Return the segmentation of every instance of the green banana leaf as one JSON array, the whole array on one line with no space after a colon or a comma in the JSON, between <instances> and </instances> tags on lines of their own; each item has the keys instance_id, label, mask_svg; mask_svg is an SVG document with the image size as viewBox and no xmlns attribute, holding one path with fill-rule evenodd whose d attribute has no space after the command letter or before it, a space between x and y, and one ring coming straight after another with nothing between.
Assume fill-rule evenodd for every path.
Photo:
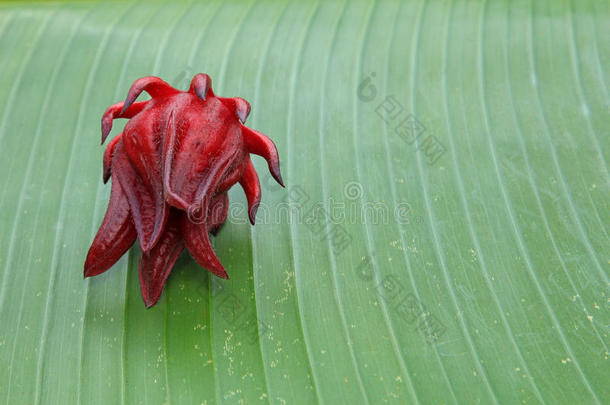
<instances>
[{"instance_id":1,"label":"green banana leaf","mask_svg":"<svg viewBox=\"0 0 610 405\"><path fill-rule=\"evenodd\" d=\"M444 1L244 2L234 0L184 3L55 2L0 3L0 402L10 404L310 404L454 403L609 404L610 252L610 102L610 9L607 0L564 1ZM286 188L275 185L262 158L254 158L264 191L255 227L247 222L246 200L240 187L231 189L229 221L212 242L231 279L214 279L186 253L179 258L158 304L147 311L142 301L137 274L139 250L136 245L108 273L83 281L85 255L104 214L111 188L101 180L100 118L106 107L123 99L134 79L153 74L184 90L199 71L211 75L216 95L245 97L253 105L248 125L269 135L278 146Z\"/></svg>"}]
</instances>

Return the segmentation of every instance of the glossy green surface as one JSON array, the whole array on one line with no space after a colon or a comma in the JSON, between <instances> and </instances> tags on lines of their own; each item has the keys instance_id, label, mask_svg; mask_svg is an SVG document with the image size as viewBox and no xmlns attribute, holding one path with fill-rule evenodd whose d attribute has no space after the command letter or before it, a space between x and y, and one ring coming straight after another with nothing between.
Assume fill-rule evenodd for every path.
<instances>
[{"instance_id":1,"label":"glossy green surface","mask_svg":"<svg viewBox=\"0 0 610 405\"><path fill-rule=\"evenodd\" d=\"M512 1L312 2L104 3L0 4L0 360L0 404L32 404L371 403L518 403L579 404L608 403L610 396L609 336L610 202L609 154L610 11L606 0L577 1ZM262 157L254 159L264 190L256 227L248 225L242 189L232 188L230 221L213 241L231 280L212 279L185 253L178 261L158 305L147 311L140 296L137 271L139 250L135 247L107 273L83 282L82 269L85 255L104 213L111 187L102 185L99 119L107 106L124 98L131 83L141 76L156 75L184 89L196 72L209 73L217 95L245 97L253 105L248 125L269 135L278 144L287 190L273 185ZM399 134L407 114L413 114L421 138L413 140L414 131ZM334 220L305 215L321 203Z\"/></svg>"}]
</instances>

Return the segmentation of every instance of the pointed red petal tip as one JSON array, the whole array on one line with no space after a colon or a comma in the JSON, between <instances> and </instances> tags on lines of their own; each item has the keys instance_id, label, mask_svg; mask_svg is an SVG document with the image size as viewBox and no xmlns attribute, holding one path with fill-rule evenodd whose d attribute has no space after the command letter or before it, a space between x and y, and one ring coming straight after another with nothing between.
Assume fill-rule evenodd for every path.
<instances>
[{"instance_id":1,"label":"pointed red petal tip","mask_svg":"<svg viewBox=\"0 0 610 405\"><path fill-rule=\"evenodd\" d=\"M285 188L285 187L281 174L279 164L279 160L278 162L273 164L274 165L270 165L270 171L275 180L283 187Z\"/></svg>"},{"instance_id":2,"label":"pointed red petal tip","mask_svg":"<svg viewBox=\"0 0 610 405\"><path fill-rule=\"evenodd\" d=\"M263 157L267 160L270 172L276 181L283 187L285 187L282 178L280 170L278 151L273 141L264 134L260 132L244 126L242 126L242 132L248 151Z\"/></svg>"},{"instance_id":3,"label":"pointed red petal tip","mask_svg":"<svg viewBox=\"0 0 610 405\"><path fill-rule=\"evenodd\" d=\"M116 180L112 182L111 194L108 208L101 225L89 250L84 267L84 278L98 275L104 272L117 262L122 255L132 246L136 239L137 234L132 221L127 200L125 195L120 185Z\"/></svg>"},{"instance_id":4,"label":"pointed red petal tip","mask_svg":"<svg viewBox=\"0 0 610 405\"><path fill-rule=\"evenodd\" d=\"M229 277L214 251L209 238L206 223L195 223L185 214L182 220L182 230L185 246L195 260L203 267L215 275L224 279L228 279Z\"/></svg>"},{"instance_id":5,"label":"pointed red petal tip","mask_svg":"<svg viewBox=\"0 0 610 405\"><path fill-rule=\"evenodd\" d=\"M251 107L248 101L242 98L238 97L226 98L221 97L217 98L230 110L233 111L241 124L244 124L248 117L251 111Z\"/></svg>"},{"instance_id":6,"label":"pointed red petal tip","mask_svg":"<svg viewBox=\"0 0 610 405\"><path fill-rule=\"evenodd\" d=\"M140 94L145 90L152 98L168 96L179 92L160 78L152 76L147 77L144 77L137 80L132 84L119 115L123 115L127 109L131 106Z\"/></svg>"},{"instance_id":7,"label":"pointed red petal tip","mask_svg":"<svg viewBox=\"0 0 610 405\"><path fill-rule=\"evenodd\" d=\"M127 197L133 221L138 234L139 242L143 252L148 252L156 245L161 236L169 214L169 207L161 197L149 190L142 179L133 167L124 148L124 144L121 139L116 146L114 153L112 168L115 178L119 182Z\"/></svg>"},{"instance_id":8,"label":"pointed red petal tip","mask_svg":"<svg viewBox=\"0 0 610 405\"><path fill-rule=\"evenodd\" d=\"M122 111L124 107L124 103L120 102L113 105L108 108L103 115L101 122L101 132L102 130L101 144L103 144L107 138L112 128L112 121L117 118L132 118L141 111L142 111L148 102L149 101L142 101L134 104L124 111Z\"/></svg>"},{"instance_id":9,"label":"pointed red petal tip","mask_svg":"<svg viewBox=\"0 0 610 405\"><path fill-rule=\"evenodd\" d=\"M252 225L255 225L255 221L256 215L259 205L259 203L256 203L251 206L249 213L249 219Z\"/></svg>"},{"instance_id":10,"label":"pointed red petal tip","mask_svg":"<svg viewBox=\"0 0 610 405\"><path fill-rule=\"evenodd\" d=\"M251 111L251 107L249 103L244 99L243 98L235 97L234 100L235 100L236 112L238 118L242 124L244 124Z\"/></svg>"},{"instance_id":11,"label":"pointed red petal tip","mask_svg":"<svg viewBox=\"0 0 610 405\"><path fill-rule=\"evenodd\" d=\"M261 199L261 192L260 181L250 158L248 157L245 170L239 182L245 192L249 207L249 218L252 225L254 225L256 215Z\"/></svg>"},{"instance_id":12,"label":"pointed red petal tip","mask_svg":"<svg viewBox=\"0 0 610 405\"><path fill-rule=\"evenodd\" d=\"M112 122L119 114L123 106L122 102L114 104L108 108L105 112L102 117L101 124L101 130L102 134L101 139L101 144L104 143L112 128Z\"/></svg>"},{"instance_id":13,"label":"pointed red petal tip","mask_svg":"<svg viewBox=\"0 0 610 405\"><path fill-rule=\"evenodd\" d=\"M190 87L189 91L194 93L201 99L205 101L209 93L212 97L214 92L211 92L212 84L212 80L207 74L199 73L193 77Z\"/></svg>"},{"instance_id":14,"label":"pointed red petal tip","mask_svg":"<svg viewBox=\"0 0 610 405\"><path fill-rule=\"evenodd\" d=\"M143 252L139 264L139 271L141 290L143 299L147 308L149 308L157 303L162 293L166 281L177 259L184 248L181 232L181 223L180 218L182 215L181 211L172 210L167 221L167 225L157 243L149 252Z\"/></svg>"},{"instance_id":15,"label":"pointed red petal tip","mask_svg":"<svg viewBox=\"0 0 610 405\"><path fill-rule=\"evenodd\" d=\"M116 146L119 141L122 137L122 132L121 134L112 139L112 140L108 145L104 153L103 162L103 183L106 184L111 175L111 168L112 160Z\"/></svg>"}]
</instances>

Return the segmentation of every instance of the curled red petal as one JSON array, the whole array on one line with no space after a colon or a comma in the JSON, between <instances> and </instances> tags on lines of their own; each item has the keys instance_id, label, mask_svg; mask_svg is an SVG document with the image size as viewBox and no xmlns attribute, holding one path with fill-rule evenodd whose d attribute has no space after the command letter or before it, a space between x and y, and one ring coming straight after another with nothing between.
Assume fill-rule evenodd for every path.
<instances>
[{"instance_id":1,"label":"curled red petal","mask_svg":"<svg viewBox=\"0 0 610 405\"><path fill-rule=\"evenodd\" d=\"M157 106L153 105L129 121L124 129L122 139L122 148L130 167L139 181L133 183L135 187L139 186L149 192L144 198L151 198L154 211L154 236L150 236L153 240L151 247L160 233L162 224L167 213L165 198L162 181L162 171L160 166L163 137L166 129L162 126L165 121L164 117L159 117ZM145 238L144 241L139 234L140 241L144 250L148 248ZM130 197L130 203L134 202Z\"/></svg>"},{"instance_id":2,"label":"curled red petal","mask_svg":"<svg viewBox=\"0 0 610 405\"><path fill-rule=\"evenodd\" d=\"M125 112L143 91L145 91L150 94L152 98L167 96L178 93L179 91L175 89L166 82L159 78L153 76L149 76L138 79L134 82L129 90L125 101L121 111L121 115Z\"/></svg>"},{"instance_id":3,"label":"curled red petal","mask_svg":"<svg viewBox=\"0 0 610 405\"><path fill-rule=\"evenodd\" d=\"M168 115L168 119L163 123L162 150L161 165L163 169L163 186L166 200L170 205L183 210L191 209L195 205L199 206L203 195L213 196L223 192L238 180L245 165L244 159L246 152L238 121L231 116L232 112L216 98L210 98L204 103L193 95L188 103L174 108Z\"/></svg>"},{"instance_id":4,"label":"curled red petal","mask_svg":"<svg viewBox=\"0 0 610 405\"><path fill-rule=\"evenodd\" d=\"M260 181L250 158L248 156L245 170L239 182L245 192L248 203L249 218L252 225L254 225L257 211L261 200L261 192Z\"/></svg>"},{"instance_id":5,"label":"curled red petal","mask_svg":"<svg viewBox=\"0 0 610 405\"><path fill-rule=\"evenodd\" d=\"M284 186L280 171L279 158L277 149L273 141L264 134L260 132L242 125L242 132L245 142L247 150L252 153L262 156L267 160L270 172L275 179L280 185Z\"/></svg>"},{"instance_id":6,"label":"curled red petal","mask_svg":"<svg viewBox=\"0 0 610 405\"><path fill-rule=\"evenodd\" d=\"M84 276L89 277L97 275L102 273L109 269L134 243L137 235L135 227L132 221L128 201L118 181L114 180L112 184L110 199L106 213L101 225L90 248L85 262L84 271Z\"/></svg>"},{"instance_id":7,"label":"curled red petal","mask_svg":"<svg viewBox=\"0 0 610 405\"><path fill-rule=\"evenodd\" d=\"M108 145L105 150L103 160L103 180L104 184L106 184L111 175L111 170L112 160L114 153L115 148L117 144L121 138L123 134L121 133L110 141Z\"/></svg>"},{"instance_id":8,"label":"curled red petal","mask_svg":"<svg viewBox=\"0 0 610 405\"><path fill-rule=\"evenodd\" d=\"M101 143L102 145L105 141L112 128L112 121L117 118L132 118L137 114L142 111L149 101L145 101L141 102L135 103L128 108L125 112L121 114L121 111L125 103L120 102L113 105L108 108L103 115L101 122L101 126L102 134Z\"/></svg>"},{"instance_id":9,"label":"curled red petal","mask_svg":"<svg viewBox=\"0 0 610 405\"><path fill-rule=\"evenodd\" d=\"M172 111L168 120L166 128L162 157L163 165L163 180L165 196L168 203L175 207L182 209L186 209L190 204L183 199L180 195L173 190L171 181L174 156L176 152L176 148L177 136L173 111Z\"/></svg>"},{"instance_id":10,"label":"curled red petal","mask_svg":"<svg viewBox=\"0 0 610 405\"><path fill-rule=\"evenodd\" d=\"M206 223L198 223L194 222L185 214L182 219L182 232L185 245L193 258L203 267L220 278L228 279L228 275L215 253L211 244L208 233Z\"/></svg>"},{"instance_id":11,"label":"curled red petal","mask_svg":"<svg viewBox=\"0 0 610 405\"><path fill-rule=\"evenodd\" d=\"M241 162L243 155L239 149L235 149L232 153L219 157L216 163L200 184L195 195L195 204L191 208L201 207L205 208L204 206L209 195L213 195L215 191L222 193L226 191L227 185L227 177L232 178L228 181L232 186L237 180L238 171L229 169L235 167L236 163Z\"/></svg>"},{"instance_id":12,"label":"curled red petal","mask_svg":"<svg viewBox=\"0 0 610 405\"><path fill-rule=\"evenodd\" d=\"M115 177L120 183L127 197L133 220L137 232L140 245L144 252L150 251L155 245L160 237L169 213L169 208L162 198L155 198L155 195L151 192L132 166L124 150L123 139L121 139L115 148L112 166L112 171Z\"/></svg>"},{"instance_id":13,"label":"curled red petal","mask_svg":"<svg viewBox=\"0 0 610 405\"><path fill-rule=\"evenodd\" d=\"M148 309L159 301L165 283L177 259L184 248L181 235L181 230L180 217L183 215L179 211L171 210L166 226L157 244L148 252L144 252L140 258L139 267L139 273L141 290L143 299Z\"/></svg>"}]
</instances>

